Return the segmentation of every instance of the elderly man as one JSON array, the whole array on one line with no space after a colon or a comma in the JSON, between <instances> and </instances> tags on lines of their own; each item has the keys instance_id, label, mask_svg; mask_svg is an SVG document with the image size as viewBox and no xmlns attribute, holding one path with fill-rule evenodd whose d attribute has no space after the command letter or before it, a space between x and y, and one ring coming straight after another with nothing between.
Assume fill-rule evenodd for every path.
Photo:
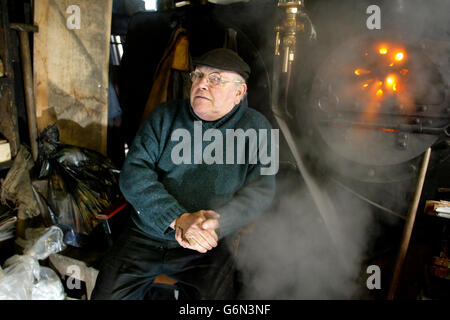
<instances>
[{"instance_id":1,"label":"elderly man","mask_svg":"<svg viewBox=\"0 0 450 320\"><path fill-rule=\"evenodd\" d=\"M134 209L130 225L103 260L92 299L146 299L156 277L160 274L165 274L179 282L183 288L195 288L195 299L233 298L227 294L232 263L232 254L224 242L259 216L270 204L274 195L276 170L267 170L275 165L268 160L268 150L272 151L269 159L278 161L276 145L278 136L273 134L270 124L261 113L240 104L247 91L246 81L250 73L250 68L234 51L220 48L208 52L194 62L195 71L191 73L192 86L189 100L167 102L154 109L139 130L126 158L120 177L120 187L125 197Z\"/></svg>"}]
</instances>

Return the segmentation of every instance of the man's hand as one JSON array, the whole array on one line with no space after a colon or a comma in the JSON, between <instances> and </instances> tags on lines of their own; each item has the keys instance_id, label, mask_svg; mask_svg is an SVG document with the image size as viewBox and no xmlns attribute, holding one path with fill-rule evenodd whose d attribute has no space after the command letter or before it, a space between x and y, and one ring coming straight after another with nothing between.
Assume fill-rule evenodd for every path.
<instances>
[{"instance_id":1,"label":"man's hand","mask_svg":"<svg viewBox=\"0 0 450 320\"><path fill-rule=\"evenodd\" d=\"M198 251L198 252L205 253L217 246L218 236L216 230L219 226L218 220L221 216L213 210L201 210L196 212L183 214L171 224L171 227L175 229L175 238L182 247Z\"/></svg>"}]
</instances>

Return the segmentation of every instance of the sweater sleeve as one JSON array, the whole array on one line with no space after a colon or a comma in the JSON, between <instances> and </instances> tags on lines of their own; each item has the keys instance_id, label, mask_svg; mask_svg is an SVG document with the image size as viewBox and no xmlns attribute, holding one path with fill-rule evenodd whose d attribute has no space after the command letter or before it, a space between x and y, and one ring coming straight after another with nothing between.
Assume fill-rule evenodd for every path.
<instances>
[{"instance_id":1,"label":"sweater sleeve","mask_svg":"<svg viewBox=\"0 0 450 320\"><path fill-rule=\"evenodd\" d=\"M232 199L227 203L221 207L215 209L221 216L219 224L220 228L220 239L235 232L239 229L251 223L269 207L273 200L275 193L275 176L271 175L262 176L259 172L259 167L257 166L248 174L245 185L235 193Z\"/></svg>"},{"instance_id":2,"label":"sweater sleeve","mask_svg":"<svg viewBox=\"0 0 450 320\"><path fill-rule=\"evenodd\" d=\"M156 166L165 140L160 137L164 135L164 128L157 128L157 126L165 126L156 116L154 120L146 121L143 126L138 132L132 145L129 151L121 172L119 182L121 191L126 199L134 208L137 214L136 218L145 226L147 226L163 235L171 231L169 227L172 221L186 211L171 194L169 194L162 183L158 179L158 175L156 171Z\"/></svg>"},{"instance_id":3,"label":"sweater sleeve","mask_svg":"<svg viewBox=\"0 0 450 320\"><path fill-rule=\"evenodd\" d=\"M249 166L243 186L235 193L230 201L220 207L215 209L221 216L219 223L220 233L219 237L222 238L237 231L239 229L249 224L268 209L272 202L275 196L275 172L269 170L271 174L267 171L268 164L263 165L260 158L257 163ZM276 158L276 166L278 169L278 135L270 136L272 137L259 144L257 152L261 151L264 153L271 149L271 155ZM271 126L265 119L262 123L261 127L270 131Z\"/></svg>"}]
</instances>

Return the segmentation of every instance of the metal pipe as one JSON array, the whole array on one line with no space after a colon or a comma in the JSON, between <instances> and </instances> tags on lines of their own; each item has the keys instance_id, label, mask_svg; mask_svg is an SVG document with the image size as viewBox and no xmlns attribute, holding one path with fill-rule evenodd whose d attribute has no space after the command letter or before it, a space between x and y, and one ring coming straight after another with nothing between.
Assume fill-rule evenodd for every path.
<instances>
[{"instance_id":1,"label":"metal pipe","mask_svg":"<svg viewBox=\"0 0 450 320\"><path fill-rule=\"evenodd\" d=\"M28 125L31 146L33 158L36 162L38 153L37 132L36 110L35 103L34 92L33 75L31 61L30 47L29 43L28 32L37 32L38 28L35 26L13 23L9 26L19 32L21 47L21 53L23 72L25 95L25 99L27 111Z\"/></svg>"},{"instance_id":2,"label":"metal pipe","mask_svg":"<svg viewBox=\"0 0 450 320\"><path fill-rule=\"evenodd\" d=\"M288 71L289 59L290 47L285 45L283 55L283 60L282 71L283 73L287 73Z\"/></svg>"},{"instance_id":3,"label":"metal pipe","mask_svg":"<svg viewBox=\"0 0 450 320\"><path fill-rule=\"evenodd\" d=\"M418 206L421 196L427 170L431 153L431 148L428 148L423 157L421 167L416 185L415 191L405 224L400 247L396 260L392 279L388 293L387 300L393 300L394 298L399 284L400 276L408 248L413 228Z\"/></svg>"},{"instance_id":4,"label":"metal pipe","mask_svg":"<svg viewBox=\"0 0 450 320\"><path fill-rule=\"evenodd\" d=\"M292 30L292 26L297 24L290 20L282 29L284 37L282 41L283 55L277 55L277 49L273 58L274 63L272 83L272 112L294 158L297 168L304 179L307 187L318 210L331 241L331 245L335 247L338 254L339 264L347 273L351 270L349 262L344 259L345 243L345 239L332 202L328 195L321 187L313 176L309 171L303 160L295 138L289 127L288 120L289 114L287 108L290 79L292 75L292 70L294 61L295 32L290 33L285 31ZM280 86L281 79L286 86L285 91L281 93ZM303 3L299 1L295 3L300 6ZM290 16L295 19L295 14ZM277 27L276 32L281 31ZM279 6L283 5L280 1ZM290 7L293 3L289 2Z\"/></svg>"},{"instance_id":5,"label":"metal pipe","mask_svg":"<svg viewBox=\"0 0 450 320\"><path fill-rule=\"evenodd\" d=\"M373 206L387 213L403 220L407 219L403 216L369 199L358 193L345 185L339 181L331 177L330 181L332 181L350 193L351 193L363 201L364 201Z\"/></svg>"},{"instance_id":6,"label":"metal pipe","mask_svg":"<svg viewBox=\"0 0 450 320\"><path fill-rule=\"evenodd\" d=\"M446 136L450 136L450 125L446 125L445 127L425 127L420 124L416 125L404 124L400 124L394 125L388 124L386 125L374 123L366 123L335 119L329 120L323 119L325 120L319 120L319 124L329 126L336 126L340 127L361 129L372 130L385 130L423 134L431 134L438 135L445 134Z\"/></svg>"},{"instance_id":7,"label":"metal pipe","mask_svg":"<svg viewBox=\"0 0 450 320\"><path fill-rule=\"evenodd\" d=\"M280 33L281 27L279 26L278 25L275 29L276 33L275 40L275 55L278 56L280 55L280 48L281 42Z\"/></svg>"}]
</instances>

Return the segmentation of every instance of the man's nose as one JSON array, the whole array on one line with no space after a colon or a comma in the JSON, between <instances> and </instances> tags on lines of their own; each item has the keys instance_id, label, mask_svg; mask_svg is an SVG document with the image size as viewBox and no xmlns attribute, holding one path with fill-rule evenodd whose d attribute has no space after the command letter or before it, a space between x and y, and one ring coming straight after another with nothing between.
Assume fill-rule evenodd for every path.
<instances>
[{"instance_id":1,"label":"man's nose","mask_svg":"<svg viewBox=\"0 0 450 320\"><path fill-rule=\"evenodd\" d=\"M198 87L201 89L208 89L209 85L208 84L208 78L205 76L201 78L198 81Z\"/></svg>"}]
</instances>

